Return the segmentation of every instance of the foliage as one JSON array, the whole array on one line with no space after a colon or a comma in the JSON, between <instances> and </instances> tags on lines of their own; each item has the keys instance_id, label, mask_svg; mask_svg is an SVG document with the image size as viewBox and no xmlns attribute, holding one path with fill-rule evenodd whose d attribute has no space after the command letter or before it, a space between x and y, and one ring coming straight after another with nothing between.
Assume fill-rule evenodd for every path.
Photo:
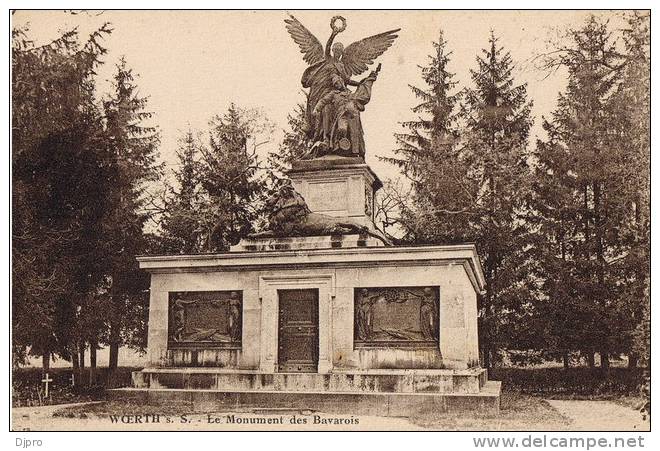
<instances>
[{"instance_id":1,"label":"foliage","mask_svg":"<svg viewBox=\"0 0 660 451\"><path fill-rule=\"evenodd\" d=\"M174 172L177 187L168 187L168 196L165 201L164 216L161 223L162 231L162 251L168 253L177 253L188 254L199 252L203 249L204 237L200 223L200 219L203 197L201 189L201 168L199 160L202 146L200 139L190 128L179 141L179 149L177 153L177 158L179 169Z\"/></svg>"},{"instance_id":2,"label":"foliage","mask_svg":"<svg viewBox=\"0 0 660 451\"><path fill-rule=\"evenodd\" d=\"M525 338L520 326L528 315L529 294L534 285L526 276L528 233L521 219L523 193L528 189L527 140L531 124L530 107L524 85L515 85L512 75L513 65L509 54L497 47L494 34L489 41L489 46L477 60L478 68L472 72L473 87L458 94L448 94L457 86L447 68L450 54L441 33L428 66L421 68L427 89L412 87L413 92L423 101L412 110L420 118L403 124L407 131L396 136L399 147L396 158L385 159L399 167L412 185L412 205L405 205L403 195L398 220L406 232L404 240L420 243L476 242L486 272L487 290L480 303L482 343L487 360L493 350L507 347L513 342Z\"/></svg>"},{"instance_id":3,"label":"foliage","mask_svg":"<svg viewBox=\"0 0 660 451\"><path fill-rule=\"evenodd\" d=\"M489 371L489 378L502 381L503 390L514 391L557 399L565 398L572 399L597 399L614 398L622 396L636 396L638 392L637 383L641 369L630 371L626 368L612 368L609 375L597 369L582 367L574 367L567 370L556 367L553 368L496 368Z\"/></svg>"},{"instance_id":4,"label":"foliage","mask_svg":"<svg viewBox=\"0 0 660 451\"><path fill-rule=\"evenodd\" d=\"M112 31L107 23L96 31L82 45L75 30L62 33L58 38L43 46L37 46L28 38L26 29L13 29L12 36L12 167L13 174L12 221L13 332L14 363L21 363L29 350L32 355L44 355L47 362L52 351L68 359L80 337L79 314L94 286L101 280L106 269L104 260L97 257L104 240L101 224L112 184L112 174L108 164L108 149L105 145L102 117L94 102L95 91L94 74L106 51L100 41Z\"/></svg>"},{"instance_id":5,"label":"foliage","mask_svg":"<svg viewBox=\"0 0 660 451\"><path fill-rule=\"evenodd\" d=\"M243 109L232 103L224 115L217 115L209 122L209 148L202 148L202 176L201 183L206 195L206 199L202 225L206 235L205 252L228 250L229 246L235 244L253 230L253 223L259 215L259 206L263 196L264 182L257 172L261 167L257 151L260 146L268 142L272 127L269 121L257 110Z\"/></svg>"},{"instance_id":6,"label":"foliage","mask_svg":"<svg viewBox=\"0 0 660 451\"><path fill-rule=\"evenodd\" d=\"M291 169L292 162L299 158L308 151L311 146L311 142L307 133L307 127L305 115L305 102L298 102L294 108L293 112L287 116L288 129L284 131L284 136L279 146L278 152L271 152L268 156L268 171L271 182L275 181L282 178L287 170Z\"/></svg>"},{"instance_id":7,"label":"foliage","mask_svg":"<svg viewBox=\"0 0 660 451\"><path fill-rule=\"evenodd\" d=\"M549 138L538 142L535 156L537 163L532 209L529 219L543 239L536 244L537 274L543 282L541 298L537 304L537 315L548 323L544 333L548 338L544 346L549 352L565 352L579 350L590 359L594 352L600 352L603 367L608 368L610 355L624 353L634 362L636 358L633 348L636 330L644 311L649 255L647 232L649 220L645 212L648 195L648 98L644 90L648 83L637 64L644 61L632 37L628 38L628 55L622 54L616 38L606 23L592 17L581 28L567 31L567 43L558 44L556 50L544 59L545 67L564 67L568 72L568 87L559 97L557 109L543 124Z\"/></svg>"},{"instance_id":8,"label":"foliage","mask_svg":"<svg viewBox=\"0 0 660 451\"><path fill-rule=\"evenodd\" d=\"M144 110L147 100L138 96L132 73L122 58L113 80L113 92L98 105L95 76L105 50L100 41L113 30L106 23L81 45L76 30L68 31L47 45L37 46L28 39L26 29L13 30L12 51L13 127L12 131L13 203L13 248L14 364L23 363L28 351L34 355L43 355L46 365L54 352L76 364L88 345L95 349L101 341L112 344L111 366L116 366L117 350L120 343L140 349L146 345L146 275L138 271L135 255L146 251L151 241L144 230L147 219L144 206L149 202L146 186L159 178L159 168L156 164L158 137L155 129L142 125L152 115Z\"/></svg>"},{"instance_id":9,"label":"foliage","mask_svg":"<svg viewBox=\"0 0 660 451\"><path fill-rule=\"evenodd\" d=\"M529 174L527 147L529 131L532 124L531 103L527 98L526 85L516 84L513 78L514 64L508 52L497 46L498 39L491 33L488 49L482 50L483 56L477 58L478 69L471 71L473 87L466 90L461 114L466 122L462 158L467 168L467 183L472 191L473 204L467 213L468 221L461 238L467 241L475 241L483 263L486 280L486 292L480 299L479 308L481 316L480 339L485 365L490 366L491 359L499 358L498 351L516 345L524 346L530 335L521 327L527 324L534 282L528 271L530 240L529 230L522 218L524 210L523 198L529 189Z\"/></svg>"},{"instance_id":10,"label":"foliage","mask_svg":"<svg viewBox=\"0 0 660 451\"><path fill-rule=\"evenodd\" d=\"M477 59L470 86L462 91L449 67L452 55L441 31L426 65L420 67L424 87L409 86L419 103L396 137L395 157L383 158L401 170L404 181L388 181L378 197L377 215L385 228L398 228L403 236L397 243L418 244L475 242L485 270L488 291L479 298L481 346L487 367L505 350L517 350L525 362L581 356L591 360L598 351L606 368L609 355L627 354L632 363L650 364L650 14L630 11L625 30L615 30L595 17L568 33L538 60L544 70L566 70L568 85L559 96L556 110L541 122L546 136L530 149L531 105L525 87L514 79L515 64L493 34ZM147 314L147 275L138 271L135 255L152 252L187 253L224 251L264 223L264 199L275 191L293 161L309 149L303 102L291 112L278 153L270 153L266 170L257 150L270 139L272 125L261 113L233 105L212 119L203 135L189 129L179 142L177 169L162 210L161 237L148 233L154 186L161 181L162 169L156 163L159 140L144 98L139 95L134 75L122 58L116 69L112 92L98 105L95 77L106 51L101 42L112 30L105 24L82 43L76 31L67 31L46 45L36 46L20 28L12 33L12 200L13 362L19 365L30 354L71 358L86 345L112 344L114 367L119 345L144 348ZM590 373L571 373L563 389L583 392L620 390ZM644 390L651 389L647 371L645 378ZM586 376L599 381L579 381Z\"/></svg>"},{"instance_id":11,"label":"foliage","mask_svg":"<svg viewBox=\"0 0 660 451\"><path fill-rule=\"evenodd\" d=\"M460 98L460 93L449 94L456 88L457 83L453 80L454 74L448 71L451 53L446 50L447 43L440 30L438 41L433 43L435 53L429 56L428 64L420 68L426 88L409 86L420 103L411 109L418 119L403 122L404 132L395 135L398 147L393 158L380 158L399 168L410 185L410 189L394 182L386 184L385 191L377 198L377 208L386 227L397 226L402 229L404 241L433 242L444 239L452 240L453 226L444 229L444 216L459 208L465 198L464 183L465 170L458 155L459 149L457 145L459 134L455 109Z\"/></svg>"},{"instance_id":12,"label":"foliage","mask_svg":"<svg viewBox=\"0 0 660 451\"><path fill-rule=\"evenodd\" d=\"M242 108L232 103L225 114L214 116L209 122L209 129L204 134L209 138L206 143L190 129L180 142L178 158L180 168L175 174L177 189L171 188L165 204L165 214L162 223L162 248L167 252L181 253L225 251L252 231L261 215L267 183L258 151L260 147L269 142L273 124L258 110Z\"/></svg>"},{"instance_id":13,"label":"foliage","mask_svg":"<svg viewBox=\"0 0 660 451\"><path fill-rule=\"evenodd\" d=\"M111 205L106 214L104 226L106 247L110 270L104 284L102 293L109 305L107 316L109 331L107 341L110 346L110 367L117 367L118 350L121 345L142 349L146 348L146 322L148 315L148 275L140 271L135 257L148 251L144 229L149 217L145 207L150 198L146 185L159 179L161 167L155 163L158 155L159 136L156 128L144 124L153 114L145 110L147 99L139 96L133 73L122 58L117 66L113 81L113 92L103 100L103 106L106 123L107 142L112 156L111 162L113 189L109 197Z\"/></svg>"}]
</instances>

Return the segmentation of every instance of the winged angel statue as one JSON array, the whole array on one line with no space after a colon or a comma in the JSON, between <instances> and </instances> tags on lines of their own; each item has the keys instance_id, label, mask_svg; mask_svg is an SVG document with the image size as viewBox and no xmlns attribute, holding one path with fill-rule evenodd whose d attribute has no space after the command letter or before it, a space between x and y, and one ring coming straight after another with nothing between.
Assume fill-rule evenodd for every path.
<instances>
[{"instance_id":1,"label":"winged angel statue","mask_svg":"<svg viewBox=\"0 0 660 451\"><path fill-rule=\"evenodd\" d=\"M355 81L350 78L359 75L366 71L370 65L392 45L397 36L398 29L384 32L353 43L346 48L339 42L333 43L335 37L346 29L346 20L340 16L332 17L330 24L332 31L324 50L319 40L294 17L290 15L285 21L288 32L304 54L303 60L309 64L302 77L302 86L309 89L306 111L306 131L313 144L311 148L302 158L309 159L327 155L356 156L364 158L365 150L360 114L370 100L372 86L376 79L381 65L360 81ZM357 87L353 92L348 86Z\"/></svg>"}]
</instances>

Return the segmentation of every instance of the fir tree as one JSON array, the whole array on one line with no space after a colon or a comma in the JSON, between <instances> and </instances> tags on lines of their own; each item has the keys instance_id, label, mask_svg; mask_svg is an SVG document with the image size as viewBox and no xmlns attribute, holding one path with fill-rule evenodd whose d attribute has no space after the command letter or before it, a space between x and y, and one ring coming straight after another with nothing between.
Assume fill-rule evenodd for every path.
<instances>
[{"instance_id":1,"label":"fir tree","mask_svg":"<svg viewBox=\"0 0 660 451\"><path fill-rule=\"evenodd\" d=\"M292 162L298 159L310 150L311 142L307 134L305 114L305 103L299 102L295 107L292 113L287 116L288 129L284 131L284 136L280 144L278 152L270 152L268 158L268 164L269 178L273 181L282 178L287 170L291 169Z\"/></svg>"},{"instance_id":2,"label":"fir tree","mask_svg":"<svg viewBox=\"0 0 660 451\"><path fill-rule=\"evenodd\" d=\"M111 268L106 285L107 295L111 308L108 316L109 330L107 341L110 347L110 368L116 368L118 363L118 350L121 345L143 348L146 343L146 321L148 309L148 300L145 294L148 287L148 277L140 271L135 257L147 251L147 242L143 231L148 218L145 206L148 199L147 184L158 180L162 168L156 162L159 139L156 128L144 124L153 114L145 110L147 99L139 96L132 71L122 58L116 69L113 81L113 93L104 102L107 141L112 154L112 164L114 189L110 199L112 206L106 217L106 244Z\"/></svg>"},{"instance_id":3,"label":"fir tree","mask_svg":"<svg viewBox=\"0 0 660 451\"><path fill-rule=\"evenodd\" d=\"M189 129L179 141L179 148L177 152L178 170L174 171L177 188L169 188L170 194L165 207L166 212L162 224L164 247L164 251L168 253L177 253L190 254L202 251L202 237L200 221L200 210L202 203L202 199L200 175L200 164L201 144L193 131Z\"/></svg>"},{"instance_id":4,"label":"fir tree","mask_svg":"<svg viewBox=\"0 0 660 451\"><path fill-rule=\"evenodd\" d=\"M424 242L428 243L454 241L456 230L462 227L455 221L448 223L445 217L464 207L466 201L463 189L465 170L459 157L459 132L455 110L461 94L454 91L457 85L448 69L451 53L446 50L447 44L440 30L438 41L433 43L434 54L429 56L428 65L419 67L426 87L409 86L413 93L422 102L411 109L418 118L402 123L406 131L395 135L398 147L393 158L382 158L398 167L411 185L411 195L405 195L405 189L398 184L388 183L386 191L378 198L379 210L391 212L393 202L399 210L395 220L388 214L385 224L402 226L405 241Z\"/></svg>"},{"instance_id":5,"label":"fir tree","mask_svg":"<svg viewBox=\"0 0 660 451\"><path fill-rule=\"evenodd\" d=\"M641 410L645 416L650 415L650 362L651 358L650 309L651 304L650 291L651 276L650 271L651 256L650 227L650 157L651 153L650 140L650 102L651 98L650 83L651 68L650 61L650 11L642 12L629 12L628 21L629 26L624 35L627 58L627 62L622 82L617 97L619 104L629 119L622 130L624 138L620 141L625 144L630 156L630 168L632 219L626 232L630 241L630 251L623 263L630 271L631 277L626 292L626 299L631 306L631 320L634 327L632 348L629 354L629 366L635 366L638 362L645 367L641 384L642 394L646 400Z\"/></svg>"},{"instance_id":6,"label":"fir tree","mask_svg":"<svg viewBox=\"0 0 660 451\"><path fill-rule=\"evenodd\" d=\"M81 45L76 30L65 32L48 44L37 46L27 37L27 29L14 29L12 33L12 202L13 352L13 363L21 363L29 352L43 357L44 369L47 371L53 352L67 359L77 352L80 335L79 311L85 306L89 293L103 276L105 269L101 250L104 239L101 226L110 187L110 174L106 164L109 156L104 141L101 115L94 101L95 91L94 75L106 51L100 41L112 31L107 24L96 31Z\"/></svg>"},{"instance_id":7,"label":"fir tree","mask_svg":"<svg viewBox=\"0 0 660 451\"><path fill-rule=\"evenodd\" d=\"M595 351L600 354L602 367L608 369L610 355L630 352L636 324L633 317L642 313L638 302L630 300L636 296L643 296L643 283L626 297L632 279L636 279L631 264L635 257L631 251L631 235L625 233L635 221L634 206L640 188L632 188L630 170L636 171L632 153L627 148L626 130L631 128L629 116L617 92L621 93L622 79L626 62L606 24L592 16L582 28L568 32L569 42L556 50L545 64L561 66L568 70L568 87L559 97L557 109L544 126L549 132L549 140L539 143L537 153L539 179L544 181L537 188L536 210L543 233L555 245L546 250L541 264L546 267L546 285L547 305L539 304L548 312L570 309L580 321L577 328L555 329L554 334L565 347L571 346L582 352L593 366ZM558 274L552 269L559 265L563 270L564 280L557 279ZM563 296L557 296L555 287L562 287ZM557 193L561 193L561 200L554 199Z\"/></svg>"},{"instance_id":8,"label":"fir tree","mask_svg":"<svg viewBox=\"0 0 660 451\"><path fill-rule=\"evenodd\" d=\"M622 150L627 156L625 177L629 182L627 194L632 212L631 220L624 224L623 231L630 246L630 251L621 262L624 267L629 269L629 280L626 298L632 309L633 323L637 323L633 346L629 356L629 366L634 366L638 357L649 369L650 355L649 313L650 309L650 156L650 73L650 13L633 11L627 17L628 27L624 32L624 40L626 52L626 62L622 77L622 81L614 98L619 113L625 114L626 121L619 121Z\"/></svg>"},{"instance_id":9,"label":"fir tree","mask_svg":"<svg viewBox=\"0 0 660 451\"><path fill-rule=\"evenodd\" d=\"M272 131L272 125L256 110L244 110L232 104L224 115L215 117L210 121L209 146L202 148L201 171L201 182L205 197L201 223L204 239L204 250L208 252L226 250L253 230L253 224L259 214L261 202L264 196L265 182L258 172L261 168L257 149L268 141L267 137Z\"/></svg>"},{"instance_id":10,"label":"fir tree","mask_svg":"<svg viewBox=\"0 0 660 451\"><path fill-rule=\"evenodd\" d=\"M528 230L522 220L524 193L528 190L529 176L526 148L531 124L531 102L527 100L526 84L516 84L513 75L514 64L509 53L497 45L498 40L492 32L488 46L477 59L478 68L471 71L473 87L466 90L461 115L465 123L461 158L467 170L466 184L472 203L468 206L466 227L460 239L476 242L483 263L486 280L486 292L480 299L480 340L485 366L489 366L500 350L516 345L522 338L517 336L520 319L528 315L532 284L527 271L529 242Z\"/></svg>"}]
</instances>

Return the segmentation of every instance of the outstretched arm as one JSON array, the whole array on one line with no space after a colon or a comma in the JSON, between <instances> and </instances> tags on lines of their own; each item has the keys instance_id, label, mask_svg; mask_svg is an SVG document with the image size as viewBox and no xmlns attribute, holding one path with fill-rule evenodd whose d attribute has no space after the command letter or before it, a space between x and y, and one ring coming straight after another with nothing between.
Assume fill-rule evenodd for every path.
<instances>
[{"instance_id":1,"label":"outstretched arm","mask_svg":"<svg viewBox=\"0 0 660 451\"><path fill-rule=\"evenodd\" d=\"M334 29L330 36L325 47L325 56L326 60L330 58L331 56L331 49L333 41L336 35L339 34Z\"/></svg>"}]
</instances>

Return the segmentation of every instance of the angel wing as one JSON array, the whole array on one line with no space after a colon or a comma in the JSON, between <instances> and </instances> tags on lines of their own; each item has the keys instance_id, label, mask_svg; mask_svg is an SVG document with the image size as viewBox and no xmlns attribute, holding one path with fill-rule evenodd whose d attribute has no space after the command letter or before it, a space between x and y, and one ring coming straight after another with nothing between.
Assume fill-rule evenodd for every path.
<instances>
[{"instance_id":1,"label":"angel wing","mask_svg":"<svg viewBox=\"0 0 660 451\"><path fill-rule=\"evenodd\" d=\"M290 18L285 20L287 30L301 50L304 55L302 59L310 65L313 65L325 59L322 45L315 36L300 23L294 16L290 15Z\"/></svg>"},{"instance_id":2,"label":"angel wing","mask_svg":"<svg viewBox=\"0 0 660 451\"><path fill-rule=\"evenodd\" d=\"M346 69L351 76L358 75L367 70L369 64L373 64L374 60L385 52L392 44L397 37L396 33L401 29L395 29L365 38L350 45L345 49L342 61Z\"/></svg>"}]
</instances>

